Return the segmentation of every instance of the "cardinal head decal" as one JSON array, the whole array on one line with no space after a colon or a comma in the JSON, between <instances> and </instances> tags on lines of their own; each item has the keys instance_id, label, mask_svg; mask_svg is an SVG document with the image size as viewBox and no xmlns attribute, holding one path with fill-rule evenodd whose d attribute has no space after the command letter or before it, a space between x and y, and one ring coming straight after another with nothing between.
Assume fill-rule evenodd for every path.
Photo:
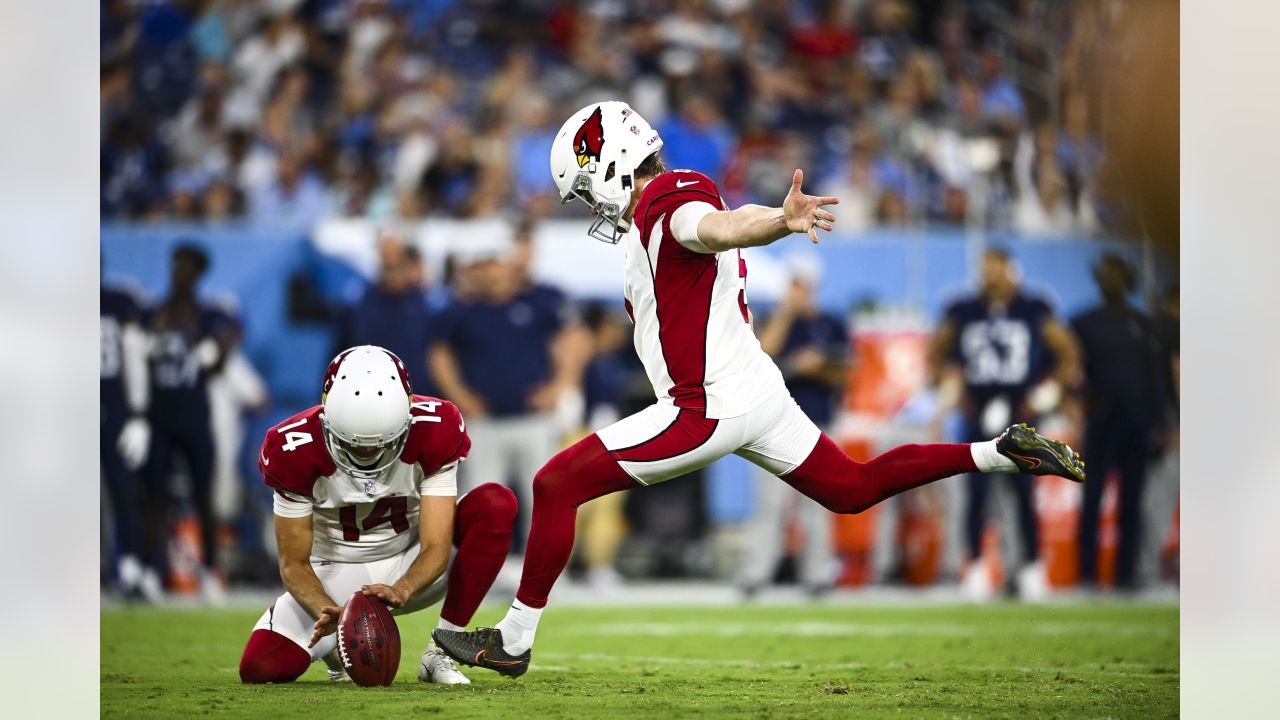
<instances>
[{"instance_id":1,"label":"cardinal head decal","mask_svg":"<svg viewBox=\"0 0 1280 720\"><path fill-rule=\"evenodd\" d=\"M574 147L578 163L581 168L591 161L599 161L602 147L604 142L601 107L597 107L591 115L579 129L574 138Z\"/></svg>"}]
</instances>

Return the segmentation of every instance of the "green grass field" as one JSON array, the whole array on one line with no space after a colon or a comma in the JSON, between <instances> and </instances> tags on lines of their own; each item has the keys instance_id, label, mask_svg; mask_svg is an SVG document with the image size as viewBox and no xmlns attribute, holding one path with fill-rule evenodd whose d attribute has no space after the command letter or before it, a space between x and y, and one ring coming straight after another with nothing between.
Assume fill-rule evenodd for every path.
<instances>
[{"instance_id":1,"label":"green grass field","mask_svg":"<svg viewBox=\"0 0 1280 720\"><path fill-rule=\"evenodd\" d=\"M226 718L321 716L333 718L573 718L944 718L1167 718L1178 714L1179 665L1178 609L1168 605L912 606L819 605L792 607L591 608L551 606L541 625L531 671L516 681L470 668L471 687L422 686L416 680L417 661L437 617L429 611L400 619L404 658L393 686L373 689L329 682L319 662L297 683L286 686L243 686L236 673L240 651L259 610L111 609L102 613L101 706L104 717L173 718L210 715ZM496 622L502 608L484 607L477 620Z\"/></svg>"}]
</instances>

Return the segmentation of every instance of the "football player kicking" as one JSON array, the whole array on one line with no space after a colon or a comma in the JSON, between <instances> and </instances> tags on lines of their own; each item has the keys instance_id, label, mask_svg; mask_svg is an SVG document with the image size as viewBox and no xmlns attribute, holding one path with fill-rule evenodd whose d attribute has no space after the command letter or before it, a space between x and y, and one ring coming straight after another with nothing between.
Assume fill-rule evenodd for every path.
<instances>
[{"instance_id":1,"label":"football player kicking","mask_svg":"<svg viewBox=\"0 0 1280 720\"><path fill-rule=\"evenodd\" d=\"M767 470L835 513L858 513L895 494L949 476L970 472L1048 474L1084 481L1083 462L1066 444L1041 437L1025 425L1015 425L994 440L969 444L904 445L862 464L849 458L799 408L786 390L781 373L754 337L745 291L747 271L740 249L770 244L793 233L805 233L816 244L818 228L829 232L836 217L826 209L838 199L804 195L802 170L796 170L782 208L748 205L729 211L710 177L687 170L665 171L658 154L663 142L651 126L624 102L604 102L581 109L564 124L553 143L550 166L562 200L584 200L595 217L589 232L594 238L626 246L624 304L634 324L634 344L657 395L657 403L588 437L553 457L534 477L531 528L515 603L496 627L468 632L437 628L432 637L453 659L516 677L527 671L538 622L552 587L571 555L577 506L596 497L681 476L733 452Z\"/></svg>"},{"instance_id":2,"label":"football player kicking","mask_svg":"<svg viewBox=\"0 0 1280 720\"><path fill-rule=\"evenodd\" d=\"M321 403L268 429L258 461L266 483L274 490L274 519L281 575L286 590L257 621L240 661L240 677L246 683L291 682L303 674L311 662L324 657L332 680L347 680L336 650L336 627L344 602L356 591L382 599L395 615L417 611L444 600L438 628L462 629L471 619L505 560L517 507L515 495L502 485L487 483L456 499L456 471L471 447L463 419L452 403L412 393L410 378L402 362L393 353L373 345L346 349L331 362L325 376ZM418 680L440 684L469 684L453 662L430 643L421 658Z\"/></svg>"}]
</instances>

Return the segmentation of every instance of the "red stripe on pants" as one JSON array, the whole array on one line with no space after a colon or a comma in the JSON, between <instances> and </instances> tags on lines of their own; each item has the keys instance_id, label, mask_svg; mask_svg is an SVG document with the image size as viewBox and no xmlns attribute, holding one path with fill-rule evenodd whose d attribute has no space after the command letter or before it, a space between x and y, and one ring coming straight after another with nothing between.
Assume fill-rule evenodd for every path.
<instances>
[{"instance_id":1,"label":"red stripe on pants","mask_svg":"<svg viewBox=\"0 0 1280 720\"><path fill-rule=\"evenodd\" d=\"M652 438L632 447L615 450L610 453L616 460L634 462L648 462L662 460L678 456L694 450L710 439L718 424L718 420L707 418L703 413L681 409L672 424Z\"/></svg>"}]
</instances>

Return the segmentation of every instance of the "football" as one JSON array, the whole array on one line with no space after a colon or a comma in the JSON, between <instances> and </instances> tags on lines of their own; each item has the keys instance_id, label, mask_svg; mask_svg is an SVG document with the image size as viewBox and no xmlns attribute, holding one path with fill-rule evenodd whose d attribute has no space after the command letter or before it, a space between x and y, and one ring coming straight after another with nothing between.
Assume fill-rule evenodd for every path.
<instances>
[{"instance_id":1,"label":"football","mask_svg":"<svg viewBox=\"0 0 1280 720\"><path fill-rule=\"evenodd\" d=\"M401 651L398 627L384 604L375 597L366 597L358 590L350 598L345 605L338 624L338 649L345 670L353 682L362 686L391 685L398 670Z\"/></svg>"}]
</instances>

